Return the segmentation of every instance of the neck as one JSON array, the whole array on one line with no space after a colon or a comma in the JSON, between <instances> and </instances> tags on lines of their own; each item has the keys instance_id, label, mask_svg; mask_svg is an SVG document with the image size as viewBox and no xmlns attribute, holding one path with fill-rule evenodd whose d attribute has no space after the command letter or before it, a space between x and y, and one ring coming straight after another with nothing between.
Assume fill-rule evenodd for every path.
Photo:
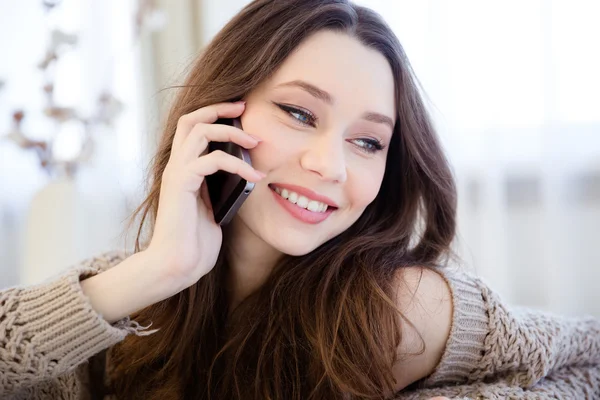
<instances>
[{"instance_id":1,"label":"neck","mask_svg":"<svg viewBox=\"0 0 600 400\"><path fill-rule=\"evenodd\" d=\"M245 298L260 287L267 279L282 254L253 233L242 221L235 217L228 227L227 225L229 274L227 280L228 289L230 301L230 309L232 310Z\"/></svg>"}]
</instances>

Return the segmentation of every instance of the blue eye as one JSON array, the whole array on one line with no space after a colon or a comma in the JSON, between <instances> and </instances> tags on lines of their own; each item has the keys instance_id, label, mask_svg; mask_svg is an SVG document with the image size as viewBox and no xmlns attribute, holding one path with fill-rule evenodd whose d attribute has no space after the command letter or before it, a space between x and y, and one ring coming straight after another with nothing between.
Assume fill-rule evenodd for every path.
<instances>
[{"instance_id":1,"label":"blue eye","mask_svg":"<svg viewBox=\"0 0 600 400\"><path fill-rule=\"evenodd\" d=\"M382 144L379 140L366 138L361 138L363 139L358 139L354 142L356 142L360 143L359 148L363 151L370 154L377 153L375 152L380 151L384 148Z\"/></svg>"},{"instance_id":2,"label":"blue eye","mask_svg":"<svg viewBox=\"0 0 600 400\"><path fill-rule=\"evenodd\" d=\"M295 118L304 123L309 123L310 121L309 117L304 114L297 112L290 112L290 116L291 115Z\"/></svg>"},{"instance_id":3,"label":"blue eye","mask_svg":"<svg viewBox=\"0 0 600 400\"><path fill-rule=\"evenodd\" d=\"M283 104L276 104L277 106L288 114L296 121L301 124L307 126L315 127L317 119L313 114L306 110L302 110L302 109Z\"/></svg>"}]
</instances>

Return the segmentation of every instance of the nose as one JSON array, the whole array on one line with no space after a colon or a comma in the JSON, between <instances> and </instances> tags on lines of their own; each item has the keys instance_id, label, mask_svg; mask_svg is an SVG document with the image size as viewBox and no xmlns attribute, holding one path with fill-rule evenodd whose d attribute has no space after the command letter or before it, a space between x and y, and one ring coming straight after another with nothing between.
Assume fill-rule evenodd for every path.
<instances>
[{"instance_id":1,"label":"nose","mask_svg":"<svg viewBox=\"0 0 600 400\"><path fill-rule=\"evenodd\" d=\"M346 181L347 175L343 146L344 140L337 135L323 135L316 138L310 144L308 148L302 155L300 161L302 169L318 174L320 178L326 181L338 183L342 183Z\"/></svg>"}]
</instances>

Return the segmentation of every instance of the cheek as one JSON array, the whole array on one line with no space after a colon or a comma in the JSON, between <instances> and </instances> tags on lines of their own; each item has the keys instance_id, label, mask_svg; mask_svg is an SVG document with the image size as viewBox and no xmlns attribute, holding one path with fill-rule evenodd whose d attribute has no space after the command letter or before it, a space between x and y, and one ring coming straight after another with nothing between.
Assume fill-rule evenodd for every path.
<instances>
[{"instance_id":1,"label":"cheek","mask_svg":"<svg viewBox=\"0 0 600 400\"><path fill-rule=\"evenodd\" d=\"M242 124L245 131L261 139L261 142L254 148L249 150L252 164L254 168L266 173L291 160L297 156L298 143L295 143L292 136L282 128L282 124L272 115L267 110L257 109L250 109L242 115Z\"/></svg>"},{"instance_id":2,"label":"cheek","mask_svg":"<svg viewBox=\"0 0 600 400\"><path fill-rule=\"evenodd\" d=\"M259 143L254 149L250 149L249 152L252 164L254 168L265 173L268 173L273 170L278 168L287 163L295 156L292 148L284 142L279 144L277 141L266 141L266 140Z\"/></svg>"},{"instance_id":3,"label":"cheek","mask_svg":"<svg viewBox=\"0 0 600 400\"><path fill-rule=\"evenodd\" d=\"M383 162L382 165L373 165L368 168L358 168L348 174L347 189L348 189L347 193L353 207L362 211L375 199L380 189L385 169L385 165Z\"/></svg>"}]
</instances>

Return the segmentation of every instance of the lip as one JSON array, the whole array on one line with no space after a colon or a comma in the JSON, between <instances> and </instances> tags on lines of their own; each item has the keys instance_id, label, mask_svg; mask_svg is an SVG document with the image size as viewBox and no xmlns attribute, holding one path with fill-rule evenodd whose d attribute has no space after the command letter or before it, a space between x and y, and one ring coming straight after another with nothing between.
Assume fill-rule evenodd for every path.
<instances>
[{"instance_id":1,"label":"lip","mask_svg":"<svg viewBox=\"0 0 600 400\"><path fill-rule=\"evenodd\" d=\"M339 206L331 199L323 195L321 195L307 188L295 185L280 183L270 183L269 187L270 186L279 187L277 188L286 189L295 192L300 195L302 195L312 200L315 200L326 204L334 208L339 208Z\"/></svg>"},{"instance_id":2,"label":"lip","mask_svg":"<svg viewBox=\"0 0 600 400\"><path fill-rule=\"evenodd\" d=\"M322 222L326 220L335 210L334 208L329 208L324 212L314 212L304 208L298 206L285 199L275 192L274 187L269 187L270 190L275 198L275 201L279 203L282 207L285 210L292 216L297 219L305 223L312 224L317 224Z\"/></svg>"}]
</instances>

